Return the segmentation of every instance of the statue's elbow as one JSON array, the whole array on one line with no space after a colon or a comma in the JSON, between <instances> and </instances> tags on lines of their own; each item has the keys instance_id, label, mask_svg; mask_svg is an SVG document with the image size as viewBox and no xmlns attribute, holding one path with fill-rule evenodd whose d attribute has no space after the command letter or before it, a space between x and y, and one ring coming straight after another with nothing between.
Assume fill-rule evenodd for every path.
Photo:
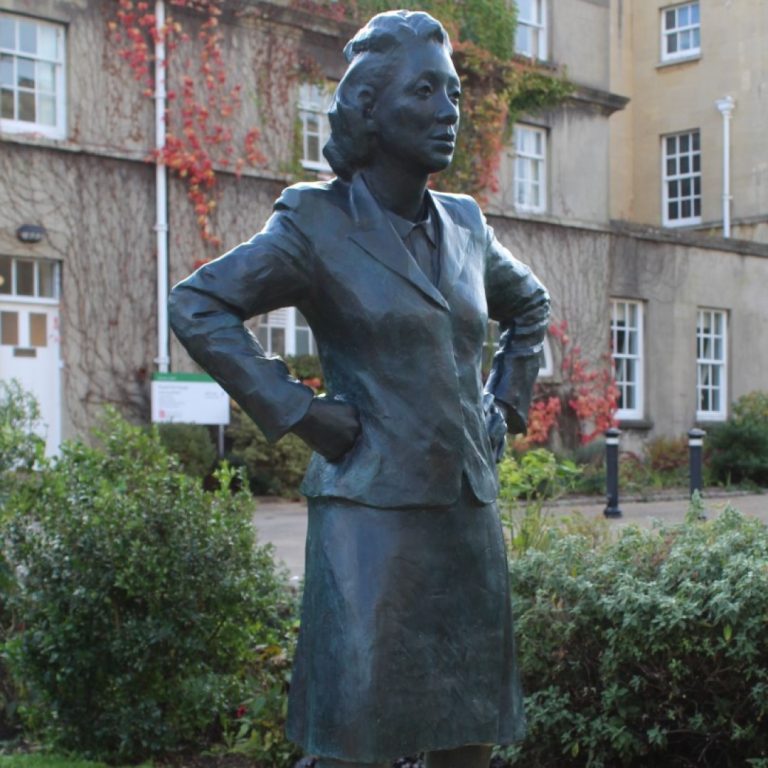
<instances>
[{"instance_id":1,"label":"statue's elbow","mask_svg":"<svg viewBox=\"0 0 768 768\"><path fill-rule=\"evenodd\" d=\"M182 284L178 284L172 288L169 295L167 304L169 325L178 338L182 340L189 335L193 321L192 293Z\"/></svg>"}]
</instances>

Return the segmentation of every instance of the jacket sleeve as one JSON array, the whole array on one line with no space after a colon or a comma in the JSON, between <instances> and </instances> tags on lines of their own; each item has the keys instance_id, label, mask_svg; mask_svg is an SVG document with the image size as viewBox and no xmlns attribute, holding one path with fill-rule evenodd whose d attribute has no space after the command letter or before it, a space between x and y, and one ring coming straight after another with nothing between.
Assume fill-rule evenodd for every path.
<instances>
[{"instance_id":1,"label":"jacket sleeve","mask_svg":"<svg viewBox=\"0 0 768 768\"><path fill-rule=\"evenodd\" d=\"M539 367L540 356L550 316L550 300L547 290L527 266L516 259L496 240L492 228L486 225L486 256L485 283L489 317L499 322L501 333L499 347L494 357L491 371L484 389L508 407L509 432L525 433L528 412Z\"/></svg>"},{"instance_id":2,"label":"jacket sleeve","mask_svg":"<svg viewBox=\"0 0 768 768\"><path fill-rule=\"evenodd\" d=\"M309 244L293 221L292 212L278 201L275 212L260 233L219 258L203 266L172 289L169 300L169 316L171 327L192 358L217 381L256 423L270 441L276 441L292 428L305 414L314 396L313 391L292 377L283 361L275 357L267 357L254 335L242 325L249 318L283 307L297 305L309 294Z\"/></svg>"}]
</instances>

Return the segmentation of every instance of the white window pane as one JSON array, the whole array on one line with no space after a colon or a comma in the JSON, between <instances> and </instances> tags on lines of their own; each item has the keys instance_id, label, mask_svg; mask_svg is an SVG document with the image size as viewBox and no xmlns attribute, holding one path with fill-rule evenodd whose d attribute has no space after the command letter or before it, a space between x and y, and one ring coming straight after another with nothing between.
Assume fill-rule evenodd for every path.
<instances>
[{"instance_id":1,"label":"white window pane","mask_svg":"<svg viewBox=\"0 0 768 768\"><path fill-rule=\"evenodd\" d=\"M15 21L12 19L4 16L0 16L0 47L15 50L16 46L15 39Z\"/></svg>"},{"instance_id":2,"label":"white window pane","mask_svg":"<svg viewBox=\"0 0 768 768\"><path fill-rule=\"evenodd\" d=\"M320 144L317 136L311 136L307 136L307 150L305 159L314 162L319 162L321 158Z\"/></svg>"},{"instance_id":3,"label":"white window pane","mask_svg":"<svg viewBox=\"0 0 768 768\"><path fill-rule=\"evenodd\" d=\"M56 106L55 97L51 95L39 95L37 104L38 108L37 117L37 122L44 125L56 126Z\"/></svg>"},{"instance_id":4,"label":"white window pane","mask_svg":"<svg viewBox=\"0 0 768 768\"><path fill-rule=\"evenodd\" d=\"M55 65L38 61L36 67L36 71L37 87L42 90L53 92L55 89Z\"/></svg>"},{"instance_id":5,"label":"white window pane","mask_svg":"<svg viewBox=\"0 0 768 768\"><path fill-rule=\"evenodd\" d=\"M35 23L26 21L19 21L18 25L19 29L19 50L26 53L37 54L37 25Z\"/></svg>"},{"instance_id":6,"label":"white window pane","mask_svg":"<svg viewBox=\"0 0 768 768\"><path fill-rule=\"evenodd\" d=\"M285 332L284 328L270 328L270 353L285 356Z\"/></svg>"},{"instance_id":7,"label":"white window pane","mask_svg":"<svg viewBox=\"0 0 768 768\"><path fill-rule=\"evenodd\" d=\"M695 3L691 5L691 24L698 24L700 19L699 18L699 3Z\"/></svg>"},{"instance_id":8,"label":"white window pane","mask_svg":"<svg viewBox=\"0 0 768 768\"><path fill-rule=\"evenodd\" d=\"M689 7L684 6L678 9L678 21L677 26L679 27L688 26L689 22Z\"/></svg>"},{"instance_id":9,"label":"white window pane","mask_svg":"<svg viewBox=\"0 0 768 768\"><path fill-rule=\"evenodd\" d=\"M533 56L533 39L532 30L528 27L521 23L519 23L516 29L515 38L515 49L518 53L529 56Z\"/></svg>"},{"instance_id":10,"label":"white window pane","mask_svg":"<svg viewBox=\"0 0 768 768\"><path fill-rule=\"evenodd\" d=\"M518 20L527 21L535 21L535 10L536 0L518 0L517 6L518 8Z\"/></svg>"},{"instance_id":11,"label":"white window pane","mask_svg":"<svg viewBox=\"0 0 768 768\"><path fill-rule=\"evenodd\" d=\"M16 260L16 294L22 296L34 296L34 262L29 261Z\"/></svg>"},{"instance_id":12,"label":"white window pane","mask_svg":"<svg viewBox=\"0 0 768 768\"><path fill-rule=\"evenodd\" d=\"M310 354L310 335L308 330L297 328L295 335L295 355L306 355Z\"/></svg>"},{"instance_id":13,"label":"white window pane","mask_svg":"<svg viewBox=\"0 0 768 768\"><path fill-rule=\"evenodd\" d=\"M18 119L27 122L36 122L35 95L33 92L19 92L18 97Z\"/></svg>"},{"instance_id":14,"label":"white window pane","mask_svg":"<svg viewBox=\"0 0 768 768\"><path fill-rule=\"evenodd\" d=\"M12 260L10 256L0 255L0 294L10 294L12 291L12 286L11 282L12 276Z\"/></svg>"},{"instance_id":15,"label":"white window pane","mask_svg":"<svg viewBox=\"0 0 768 768\"><path fill-rule=\"evenodd\" d=\"M17 78L17 86L24 88L35 88L35 63L32 59L19 58L16 60Z\"/></svg>"},{"instance_id":16,"label":"white window pane","mask_svg":"<svg viewBox=\"0 0 768 768\"><path fill-rule=\"evenodd\" d=\"M58 44L59 34L58 30L54 27L46 25L40 25L38 29L38 55L43 58L53 61L58 61L59 57Z\"/></svg>"},{"instance_id":17,"label":"white window pane","mask_svg":"<svg viewBox=\"0 0 768 768\"><path fill-rule=\"evenodd\" d=\"M676 14L674 9L670 9L665 12L665 29L668 30L674 29L676 25L675 20Z\"/></svg>"},{"instance_id":18,"label":"white window pane","mask_svg":"<svg viewBox=\"0 0 768 768\"><path fill-rule=\"evenodd\" d=\"M0 55L0 85L7 86L13 86L15 81L14 74L14 57L6 54Z\"/></svg>"},{"instance_id":19,"label":"white window pane","mask_svg":"<svg viewBox=\"0 0 768 768\"><path fill-rule=\"evenodd\" d=\"M5 90L0 91L0 117L10 119L15 119L14 98L14 92L9 90Z\"/></svg>"},{"instance_id":20,"label":"white window pane","mask_svg":"<svg viewBox=\"0 0 768 768\"><path fill-rule=\"evenodd\" d=\"M43 261L38 264L39 274L39 284L38 295L43 298L55 298L56 292L56 263Z\"/></svg>"}]
</instances>

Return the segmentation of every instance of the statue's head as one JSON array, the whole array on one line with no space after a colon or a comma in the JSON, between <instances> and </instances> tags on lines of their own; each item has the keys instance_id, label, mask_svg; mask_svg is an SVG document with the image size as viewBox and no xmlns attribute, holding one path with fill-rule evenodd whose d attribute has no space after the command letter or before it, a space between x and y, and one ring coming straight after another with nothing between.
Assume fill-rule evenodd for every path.
<instances>
[{"instance_id":1,"label":"statue's head","mask_svg":"<svg viewBox=\"0 0 768 768\"><path fill-rule=\"evenodd\" d=\"M458 103L460 84L451 60L452 49L445 28L436 20L424 12L391 11L377 15L345 46L344 53L349 65L336 91L329 114L332 135L323 151L335 173L345 179L369 165L378 154L388 161L402 162L430 173L445 169L452 159L459 116Z\"/></svg>"}]
</instances>

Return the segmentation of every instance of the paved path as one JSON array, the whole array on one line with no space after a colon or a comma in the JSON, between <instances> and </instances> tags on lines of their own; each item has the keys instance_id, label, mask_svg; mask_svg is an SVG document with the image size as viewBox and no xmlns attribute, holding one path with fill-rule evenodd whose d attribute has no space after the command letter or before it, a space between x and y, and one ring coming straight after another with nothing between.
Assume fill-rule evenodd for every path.
<instances>
[{"instance_id":1,"label":"paved path","mask_svg":"<svg viewBox=\"0 0 768 768\"><path fill-rule=\"evenodd\" d=\"M307 527L307 512L305 502L292 502L270 497L261 497L257 502L254 518L260 541L273 543L277 557L284 562L294 580L298 581L304 573L304 544ZM670 523L682 522L688 508L688 501L684 498L662 500L640 501L619 501L623 517L609 521L612 526L620 527L631 524L650 526L655 519ZM757 517L768 523L768 495L737 494L733 495L723 495L712 492L703 498L708 518L715 518L729 503L745 515ZM565 515L577 511L589 518L602 518L605 504L601 499L585 498L565 500L550 508L552 513Z\"/></svg>"}]
</instances>

